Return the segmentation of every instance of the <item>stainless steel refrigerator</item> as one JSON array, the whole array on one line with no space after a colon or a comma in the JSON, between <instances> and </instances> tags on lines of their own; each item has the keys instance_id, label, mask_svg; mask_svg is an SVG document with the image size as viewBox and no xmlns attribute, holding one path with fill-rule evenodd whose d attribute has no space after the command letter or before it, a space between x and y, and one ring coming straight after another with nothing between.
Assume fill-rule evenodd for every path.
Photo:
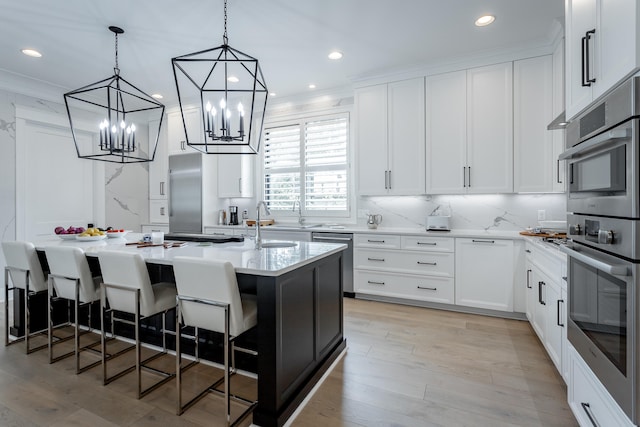
<instances>
[{"instance_id":1,"label":"stainless steel refrigerator","mask_svg":"<svg viewBox=\"0 0 640 427\"><path fill-rule=\"evenodd\" d=\"M202 178L203 166L201 153L188 153L169 156L169 219L170 233L202 233L203 211L203 182Z\"/></svg>"}]
</instances>

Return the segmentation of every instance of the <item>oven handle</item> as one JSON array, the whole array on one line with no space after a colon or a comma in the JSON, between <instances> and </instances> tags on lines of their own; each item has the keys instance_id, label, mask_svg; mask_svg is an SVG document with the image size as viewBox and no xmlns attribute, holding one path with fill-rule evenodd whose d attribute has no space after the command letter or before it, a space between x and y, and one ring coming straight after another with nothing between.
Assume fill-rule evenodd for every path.
<instances>
[{"instance_id":1,"label":"oven handle","mask_svg":"<svg viewBox=\"0 0 640 427\"><path fill-rule=\"evenodd\" d=\"M559 249L563 252L572 257L592 267L605 272L612 275L625 276L631 276L630 272L626 265L614 265L603 262L581 253L573 249L564 246L560 246Z\"/></svg>"},{"instance_id":2,"label":"oven handle","mask_svg":"<svg viewBox=\"0 0 640 427\"><path fill-rule=\"evenodd\" d=\"M559 155L559 160L565 160L579 157L586 152L604 143L616 140L628 138L630 137L630 128L625 128L623 129L614 129L596 136L565 151Z\"/></svg>"}]
</instances>

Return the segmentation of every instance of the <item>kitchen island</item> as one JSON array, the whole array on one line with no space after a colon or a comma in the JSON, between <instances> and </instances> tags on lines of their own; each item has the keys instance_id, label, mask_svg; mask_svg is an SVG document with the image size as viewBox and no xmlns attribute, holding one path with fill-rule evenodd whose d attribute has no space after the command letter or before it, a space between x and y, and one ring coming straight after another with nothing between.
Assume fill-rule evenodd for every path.
<instances>
[{"instance_id":1,"label":"kitchen island","mask_svg":"<svg viewBox=\"0 0 640 427\"><path fill-rule=\"evenodd\" d=\"M257 343L258 404L253 415L254 424L270 427L283 425L321 377L346 347L343 331L342 272L342 252L347 245L327 243L295 242L295 246L254 249L254 241L215 244L207 242L188 242L183 246L166 249L162 246L141 248L126 244L140 240L141 234L129 234L126 239L119 238L85 242L55 238L35 242L36 248L41 252L48 246L75 246L83 249L91 262L103 250L115 250L141 254L151 268L170 269L174 256L188 256L229 261L234 265L241 289L245 292L256 292L258 306Z\"/></svg>"}]
</instances>

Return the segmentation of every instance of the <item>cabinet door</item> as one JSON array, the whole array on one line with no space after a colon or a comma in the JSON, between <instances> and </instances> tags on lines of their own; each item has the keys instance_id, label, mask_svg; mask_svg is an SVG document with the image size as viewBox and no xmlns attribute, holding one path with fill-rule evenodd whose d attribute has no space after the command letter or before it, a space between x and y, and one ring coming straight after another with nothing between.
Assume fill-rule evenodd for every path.
<instances>
[{"instance_id":1,"label":"cabinet door","mask_svg":"<svg viewBox=\"0 0 640 427\"><path fill-rule=\"evenodd\" d=\"M513 312L514 255L513 240L508 240L457 238L456 243L455 278L456 282L455 301L458 305Z\"/></svg>"},{"instance_id":2,"label":"cabinet door","mask_svg":"<svg viewBox=\"0 0 640 427\"><path fill-rule=\"evenodd\" d=\"M526 300L526 316L529 322L533 324L534 318L534 313L536 301L535 287L534 284L533 270L534 268L531 261L528 258L526 262L525 272L526 276L525 278L526 292L525 296Z\"/></svg>"},{"instance_id":3,"label":"cabinet door","mask_svg":"<svg viewBox=\"0 0 640 427\"><path fill-rule=\"evenodd\" d=\"M356 122L358 189L359 195L387 195L388 158L387 145L388 136L387 117L387 85L379 85L358 89L355 94Z\"/></svg>"},{"instance_id":4,"label":"cabinet door","mask_svg":"<svg viewBox=\"0 0 640 427\"><path fill-rule=\"evenodd\" d=\"M599 46L597 52L600 72L597 77L599 78L594 86L593 98L596 98L614 86L627 76L638 70L638 61L640 57L638 37L638 18L639 6L637 0L624 0L608 1L600 0L599 15Z\"/></svg>"},{"instance_id":5,"label":"cabinet door","mask_svg":"<svg viewBox=\"0 0 640 427\"><path fill-rule=\"evenodd\" d=\"M426 172L426 186L428 194L458 194L466 191L464 178L466 162L466 70L426 77L426 162L428 166Z\"/></svg>"},{"instance_id":6,"label":"cabinet door","mask_svg":"<svg viewBox=\"0 0 640 427\"><path fill-rule=\"evenodd\" d=\"M169 222L168 211L168 202L165 198L165 200L150 200L150 222L156 224L156 223L163 224Z\"/></svg>"},{"instance_id":7,"label":"cabinet door","mask_svg":"<svg viewBox=\"0 0 640 427\"><path fill-rule=\"evenodd\" d=\"M560 43L555 50L552 56L552 116L554 119L565 110L565 104L564 100L565 92L564 67L565 69L564 43ZM554 130L549 132L552 134L553 182L552 192L565 192L565 182L566 161L562 161L558 159L559 155L564 151L564 146L565 130Z\"/></svg>"},{"instance_id":8,"label":"cabinet door","mask_svg":"<svg viewBox=\"0 0 640 427\"><path fill-rule=\"evenodd\" d=\"M565 13L566 33L565 45L566 65L566 115L568 120L587 106L593 99L591 86L583 86L584 59L583 54L583 39L588 31L596 29L596 0L568 0L566 4ZM599 31L594 35L592 35L589 44L590 56L592 60L589 64L590 75L596 77L596 84L598 79L597 70L593 69L597 61L592 61L596 54L596 40L600 35Z\"/></svg>"},{"instance_id":9,"label":"cabinet door","mask_svg":"<svg viewBox=\"0 0 640 427\"><path fill-rule=\"evenodd\" d=\"M229 155L217 155L218 191L218 197L222 198L241 197L253 197L253 184L252 167L254 156L248 155L237 155L231 154Z\"/></svg>"},{"instance_id":10,"label":"cabinet door","mask_svg":"<svg viewBox=\"0 0 640 427\"><path fill-rule=\"evenodd\" d=\"M179 154L191 150L186 144L185 127L180 110L176 111L173 111L167 114L167 140L168 154ZM185 110L185 120L190 136L195 132L192 128L197 125L199 126L199 120L197 116L197 110Z\"/></svg>"},{"instance_id":11,"label":"cabinet door","mask_svg":"<svg viewBox=\"0 0 640 427\"><path fill-rule=\"evenodd\" d=\"M392 83L388 85L388 127L389 137L388 182L389 194L404 195L420 195L425 193L425 100L424 77Z\"/></svg>"},{"instance_id":12,"label":"cabinet door","mask_svg":"<svg viewBox=\"0 0 640 427\"><path fill-rule=\"evenodd\" d=\"M506 193L513 192L513 107L512 62L467 70L467 164L468 168L467 193Z\"/></svg>"},{"instance_id":13,"label":"cabinet door","mask_svg":"<svg viewBox=\"0 0 640 427\"><path fill-rule=\"evenodd\" d=\"M553 133L547 130L547 125L553 120L552 111L552 57L547 55L514 62L514 179L514 192L551 192L553 188L553 174L556 163L552 156L553 152Z\"/></svg>"},{"instance_id":14,"label":"cabinet door","mask_svg":"<svg viewBox=\"0 0 640 427\"><path fill-rule=\"evenodd\" d=\"M155 154L154 160L149 163L149 199L167 199L168 158L167 154L166 121L165 121L161 130ZM150 141L154 141L158 136L158 129L159 121L151 121L149 124L149 137Z\"/></svg>"},{"instance_id":15,"label":"cabinet door","mask_svg":"<svg viewBox=\"0 0 640 427\"><path fill-rule=\"evenodd\" d=\"M565 322L561 319L565 309L564 300L562 299L560 286L551 279L545 282L545 299L547 311L546 327L544 344L551 359L561 375L563 371L562 360L562 348L563 330L565 327Z\"/></svg>"}]
</instances>

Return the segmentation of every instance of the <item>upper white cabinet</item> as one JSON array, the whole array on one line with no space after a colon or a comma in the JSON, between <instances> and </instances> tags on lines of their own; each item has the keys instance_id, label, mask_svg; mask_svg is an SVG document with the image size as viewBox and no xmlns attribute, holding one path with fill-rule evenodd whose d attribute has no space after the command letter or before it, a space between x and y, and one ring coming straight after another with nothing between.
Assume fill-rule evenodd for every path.
<instances>
[{"instance_id":1,"label":"upper white cabinet","mask_svg":"<svg viewBox=\"0 0 640 427\"><path fill-rule=\"evenodd\" d=\"M218 191L218 197L222 198L245 197L253 197L253 167L255 155L248 155L230 154L228 155L217 155Z\"/></svg>"},{"instance_id":2,"label":"upper white cabinet","mask_svg":"<svg viewBox=\"0 0 640 427\"><path fill-rule=\"evenodd\" d=\"M185 124L183 124L183 117L178 109L167 114L167 148L167 154L178 154L187 152L193 150L188 147L185 134ZM196 109L185 110L184 116L186 125L189 130L189 135L199 135L200 124L199 111Z\"/></svg>"},{"instance_id":3,"label":"upper white cabinet","mask_svg":"<svg viewBox=\"0 0 640 427\"><path fill-rule=\"evenodd\" d=\"M167 199L168 181L168 167L167 144L166 130L167 126L165 121L160 132L154 160L149 163L149 198L153 200L163 200ZM151 121L149 124L149 137L150 141L154 141L158 136L158 129L159 121Z\"/></svg>"},{"instance_id":4,"label":"upper white cabinet","mask_svg":"<svg viewBox=\"0 0 640 427\"><path fill-rule=\"evenodd\" d=\"M425 165L424 124L424 78L419 78L382 85L371 86L358 89L355 94L356 116L356 128L359 195L417 195L425 193L424 182Z\"/></svg>"},{"instance_id":5,"label":"upper white cabinet","mask_svg":"<svg viewBox=\"0 0 640 427\"><path fill-rule=\"evenodd\" d=\"M553 183L554 173L557 163L553 156L553 133L547 130L547 125L553 120L552 109L552 57L549 55L514 61L514 192L552 192L554 188Z\"/></svg>"},{"instance_id":6,"label":"upper white cabinet","mask_svg":"<svg viewBox=\"0 0 640 427\"><path fill-rule=\"evenodd\" d=\"M513 193L513 64L509 62L440 75L428 76L426 80L426 147L427 167L426 185L428 194L485 193Z\"/></svg>"},{"instance_id":7,"label":"upper white cabinet","mask_svg":"<svg viewBox=\"0 0 640 427\"><path fill-rule=\"evenodd\" d=\"M506 240L482 238L455 238L455 304L473 307L512 312L514 304L514 244L512 240Z\"/></svg>"},{"instance_id":8,"label":"upper white cabinet","mask_svg":"<svg viewBox=\"0 0 640 427\"><path fill-rule=\"evenodd\" d=\"M636 0L566 0L565 19L566 37L565 41L566 57L566 110L567 118L572 118L591 103L595 99L640 68L640 48L638 26L640 7Z\"/></svg>"},{"instance_id":9,"label":"upper white cabinet","mask_svg":"<svg viewBox=\"0 0 640 427\"><path fill-rule=\"evenodd\" d=\"M565 67L564 42L560 42L556 48L552 56L552 116L554 119L565 111L565 76L564 71ZM553 174L553 192L564 192L566 189L566 161L561 161L558 157L565 149L564 145L565 133L565 129L559 129L551 131L552 137L552 156L554 164L552 172Z\"/></svg>"}]
</instances>

